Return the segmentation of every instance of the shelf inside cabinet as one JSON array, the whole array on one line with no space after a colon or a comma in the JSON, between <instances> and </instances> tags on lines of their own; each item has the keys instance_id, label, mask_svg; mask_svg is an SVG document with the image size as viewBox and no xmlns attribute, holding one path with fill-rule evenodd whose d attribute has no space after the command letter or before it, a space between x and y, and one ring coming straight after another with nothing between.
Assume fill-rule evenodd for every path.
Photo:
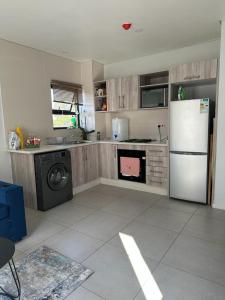
<instances>
[{"instance_id":1,"label":"shelf inside cabinet","mask_svg":"<svg viewBox=\"0 0 225 300\"><path fill-rule=\"evenodd\" d=\"M178 84L172 84L171 87L171 101L179 101L178 98L178 92L179 86L183 86L185 93L185 99L197 99L208 98L214 101L216 101L216 82L214 81L209 81L207 82L198 82L198 84L194 83Z\"/></svg>"},{"instance_id":2,"label":"shelf inside cabinet","mask_svg":"<svg viewBox=\"0 0 225 300\"><path fill-rule=\"evenodd\" d=\"M95 111L98 112L107 112L108 105L107 100L106 85L106 81L104 80L102 81L94 82L94 91L95 107Z\"/></svg>"},{"instance_id":3,"label":"shelf inside cabinet","mask_svg":"<svg viewBox=\"0 0 225 300\"><path fill-rule=\"evenodd\" d=\"M152 88L150 87L154 88L155 87L168 86L168 82L162 82L164 83L152 84L144 85L140 85L140 88Z\"/></svg>"},{"instance_id":4,"label":"shelf inside cabinet","mask_svg":"<svg viewBox=\"0 0 225 300\"><path fill-rule=\"evenodd\" d=\"M164 71L160 72L140 75L140 84L139 88L140 94L140 109L159 109L168 107L168 100L169 78L169 71Z\"/></svg>"},{"instance_id":5,"label":"shelf inside cabinet","mask_svg":"<svg viewBox=\"0 0 225 300\"><path fill-rule=\"evenodd\" d=\"M153 73L140 75L140 86L152 86L164 84L168 84L169 80L169 71L161 71L163 72L159 72Z\"/></svg>"},{"instance_id":6,"label":"shelf inside cabinet","mask_svg":"<svg viewBox=\"0 0 225 300\"><path fill-rule=\"evenodd\" d=\"M106 95L102 95L100 96L96 95L95 98L106 98L108 96Z\"/></svg>"}]
</instances>

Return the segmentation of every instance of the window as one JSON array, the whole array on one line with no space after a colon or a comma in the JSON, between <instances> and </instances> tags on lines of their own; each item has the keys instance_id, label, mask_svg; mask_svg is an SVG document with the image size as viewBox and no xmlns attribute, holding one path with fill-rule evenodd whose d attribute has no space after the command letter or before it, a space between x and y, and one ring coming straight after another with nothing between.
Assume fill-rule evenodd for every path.
<instances>
[{"instance_id":1,"label":"window","mask_svg":"<svg viewBox=\"0 0 225 300\"><path fill-rule=\"evenodd\" d=\"M82 110L82 90L81 86L69 83L62 82L58 81L51 81L51 95L52 107L53 129L65 129L70 127L73 128L80 127L80 114Z\"/></svg>"}]
</instances>

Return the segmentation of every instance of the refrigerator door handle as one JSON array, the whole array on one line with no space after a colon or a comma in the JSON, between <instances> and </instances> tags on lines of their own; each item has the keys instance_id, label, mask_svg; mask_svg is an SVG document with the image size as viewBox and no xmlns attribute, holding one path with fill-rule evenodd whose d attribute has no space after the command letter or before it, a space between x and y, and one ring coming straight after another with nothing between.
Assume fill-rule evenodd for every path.
<instances>
[{"instance_id":1,"label":"refrigerator door handle","mask_svg":"<svg viewBox=\"0 0 225 300\"><path fill-rule=\"evenodd\" d=\"M170 153L180 155L202 155L200 156L204 155L208 155L208 153L204 152L192 152L178 151L170 151Z\"/></svg>"}]
</instances>

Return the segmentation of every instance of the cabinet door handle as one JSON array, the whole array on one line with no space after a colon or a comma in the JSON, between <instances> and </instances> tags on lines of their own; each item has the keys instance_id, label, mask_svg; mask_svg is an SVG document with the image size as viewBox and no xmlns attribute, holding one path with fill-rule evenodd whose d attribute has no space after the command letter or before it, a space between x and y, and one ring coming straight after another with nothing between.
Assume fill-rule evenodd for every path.
<instances>
[{"instance_id":1,"label":"cabinet door handle","mask_svg":"<svg viewBox=\"0 0 225 300\"><path fill-rule=\"evenodd\" d=\"M123 96L123 108L125 108L125 99L124 101L125 97L123 94L122 98Z\"/></svg>"},{"instance_id":2,"label":"cabinet door handle","mask_svg":"<svg viewBox=\"0 0 225 300\"><path fill-rule=\"evenodd\" d=\"M121 96L119 94L119 108L121 108Z\"/></svg>"},{"instance_id":3,"label":"cabinet door handle","mask_svg":"<svg viewBox=\"0 0 225 300\"><path fill-rule=\"evenodd\" d=\"M184 80L199 79L200 77L200 75L195 75L193 76L188 76L184 77Z\"/></svg>"}]
</instances>

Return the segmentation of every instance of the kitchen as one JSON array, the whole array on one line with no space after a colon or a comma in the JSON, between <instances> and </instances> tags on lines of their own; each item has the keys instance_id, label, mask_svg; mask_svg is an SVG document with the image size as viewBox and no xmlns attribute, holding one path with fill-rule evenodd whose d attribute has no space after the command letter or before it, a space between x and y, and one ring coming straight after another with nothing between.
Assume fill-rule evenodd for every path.
<instances>
[{"instance_id":1,"label":"kitchen","mask_svg":"<svg viewBox=\"0 0 225 300\"><path fill-rule=\"evenodd\" d=\"M117 51L108 51L107 55L112 55L108 62L94 57L85 60L72 58L65 50L54 53L46 48L30 47L22 43L0 39L0 127L2 138L0 142L0 180L8 185L0 185L0 191L10 184L23 188L27 234L25 228L19 238L14 238L16 251L15 260L26 267L25 259L35 258L35 251L56 251L61 259L69 259L86 269L88 276L79 284L64 287L59 299L151 299L153 290L149 289L150 284L159 295L155 299L180 299L181 292L184 299L211 299L217 297L222 300L225 294L223 262L224 258L224 228L223 169L223 145L224 111L223 96L225 24L223 23L220 38L178 45L158 51L129 56L125 51L121 58ZM128 30L119 24L120 43L126 40L130 48L129 39L136 40L144 33L132 23ZM18 273L22 283L22 296L32 284L19 267ZM37 276L37 272L28 265L27 274ZM52 279L56 288L57 276L56 271L54 276L45 276ZM143 282L137 264L137 260L145 277ZM43 274L49 271L48 261Z\"/></svg>"},{"instance_id":2,"label":"kitchen","mask_svg":"<svg viewBox=\"0 0 225 300\"><path fill-rule=\"evenodd\" d=\"M207 172L208 166L213 164L213 123L215 107L217 76L217 59L212 59L198 62L174 66L166 71L93 82L92 103L89 97L87 105L81 95L81 86L74 86L58 81L51 81L53 103L59 104L65 93L68 102L69 89L79 89L77 99L82 99L78 105L84 111L73 113L81 127L90 128L87 137L92 136L94 141L84 145L74 145L75 141L83 138L72 134L67 135L67 142L62 141L63 137L53 137L47 138L47 143L51 144L50 148L33 149L29 150L12 150L11 157L14 183L24 186L25 203L29 208L38 208L38 184L36 188L34 172L37 172L34 161L27 154L43 153L55 150L69 149L71 156L71 164L73 183L73 193L81 192L100 183L136 189L164 195L169 195L174 198L204 203L211 205L213 175L208 176L208 172L213 173L212 168ZM194 176L199 168L195 169L197 161L188 163L188 169L193 164L193 170L187 178L187 169L174 169L174 159L175 155L171 152L170 159L170 173L169 169L169 151L187 151L191 153L195 151L195 147L204 136L205 148L197 148L198 153L210 151L211 157L206 156L206 163L202 166L202 170L193 182L189 184L190 178ZM152 109L160 117L165 119L158 119L154 129L145 125L149 131L141 138L139 133L134 133L131 123L137 122L137 116L134 121L130 113L144 113L148 116ZM95 131L94 124L100 113L105 115L105 124L101 125L104 132ZM64 117L63 111L54 109L52 114L59 119ZM195 100L188 108L186 99L206 99L206 104L201 100ZM202 116L206 116L204 123L195 124ZM182 187L178 192L175 188L181 177L179 186ZM180 110L176 110L176 101L180 101ZM17 154L23 154L23 164L20 165L21 156ZM48 208L58 205L56 200ZM196 111L190 110L196 102ZM196 112L196 116L191 123L192 114ZM168 131L168 120L170 120L170 135ZM181 114L186 111L187 120L184 124L185 114ZM31 172L25 175L24 168ZM66 201L67 197L62 196L62 201ZM195 129L196 139L192 136ZM60 132L64 128L56 127ZM209 141L209 134L211 134L211 145ZM210 108L211 114L208 113L210 99ZM180 131L184 138L178 136ZM151 130L155 135L150 136ZM185 187L187 187L187 194L185 194ZM70 99L74 97L73 91ZM168 144L171 140L170 150ZM91 111L86 113L85 109ZM71 131L78 129L67 129Z\"/></svg>"}]
</instances>

